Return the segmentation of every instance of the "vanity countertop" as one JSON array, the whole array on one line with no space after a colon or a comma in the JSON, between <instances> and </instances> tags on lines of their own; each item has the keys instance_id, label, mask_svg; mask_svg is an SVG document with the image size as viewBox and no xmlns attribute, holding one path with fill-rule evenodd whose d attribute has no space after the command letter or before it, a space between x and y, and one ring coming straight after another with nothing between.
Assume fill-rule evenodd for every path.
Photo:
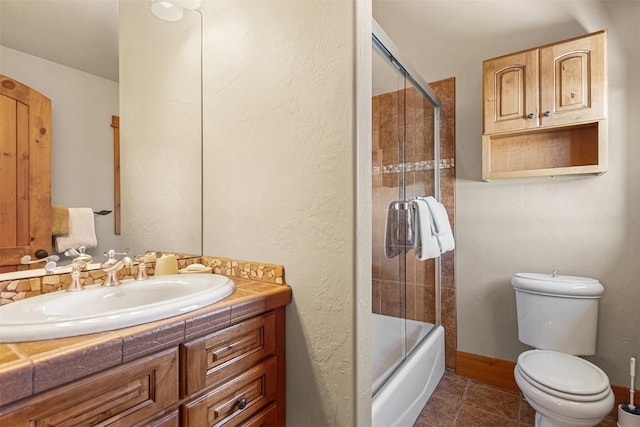
<instances>
[{"instance_id":1,"label":"vanity countertop","mask_svg":"<svg viewBox=\"0 0 640 427\"><path fill-rule=\"evenodd\" d=\"M232 277L236 285L236 291L225 299L198 310L167 319L101 333L49 340L0 344L0 407L19 400L156 352L224 328L240 321L288 304L291 299L291 288L287 285Z\"/></svg>"}]
</instances>

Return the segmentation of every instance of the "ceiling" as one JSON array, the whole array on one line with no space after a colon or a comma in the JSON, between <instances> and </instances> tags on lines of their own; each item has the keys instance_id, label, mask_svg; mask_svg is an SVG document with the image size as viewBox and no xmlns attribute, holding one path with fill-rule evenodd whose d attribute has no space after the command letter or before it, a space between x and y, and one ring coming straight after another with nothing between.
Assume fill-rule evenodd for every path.
<instances>
[{"instance_id":1,"label":"ceiling","mask_svg":"<svg viewBox=\"0 0 640 427\"><path fill-rule=\"evenodd\" d=\"M373 16L399 47L405 58L420 71L429 62L432 70L434 59L443 64L456 60L456 54L464 50L469 41L485 40L488 45L503 37L513 38L514 49L518 49L518 40L522 40L521 49L553 40L545 40L545 30L552 27L565 29L569 37L576 35L580 27L588 27L588 14L586 9L600 6L605 2L566 0L384 0L373 0ZM118 0L0 0L0 45L24 52L118 82Z\"/></svg>"},{"instance_id":2,"label":"ceiling","mask_svg":"<svg viewBox=\"0 0 640 427\"><path fill-rule=\"evenodd\" d=\"M118 0L0 0L0 44L6 47L33 55L113 81L118 82Z\"/></svg>"}]
</instances>

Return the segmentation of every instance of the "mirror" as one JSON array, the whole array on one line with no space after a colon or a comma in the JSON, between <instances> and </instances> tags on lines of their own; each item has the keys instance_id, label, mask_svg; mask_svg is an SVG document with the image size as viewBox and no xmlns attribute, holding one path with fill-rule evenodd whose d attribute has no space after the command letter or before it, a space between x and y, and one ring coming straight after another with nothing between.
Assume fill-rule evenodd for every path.
<instances>
[{"instance_id":1,"label":"mirror","mask_svg":"<svg viewBox=\"0 0 640 427\"><path fill-rule=\"evenodd\" d=\"M131 248L134 254L151 249L201 254L201 167L200 14L195 11L186 11L183 21L167 23L159 20L150 13L148 2L133 2L113 0L61 0L53 2L45 0L3 0L0 4L0 72L37 90L52 99L52 204L114 211L114 164L112 116L120 116L122 217L122 236L114 235L114 215L95 216L98 247L87 251L101 262L105 250ZM143 224L127 223L126 212L141 211L148 220ZM188 223L186 233L176 226ZM159 116L167 127L157 126ZM153 116L154 126L145 125ZM63 256L59 264L67 263ZM124 51L124 60L118 58Z\"/></svg>"},{"instance_id":2,"label":"mirror","mask_svg":"<svg viewBox=\"0 0 640 427\"><path fill-rule=\"evenodd\" d=\"M202 64L201 60L202 32L202 19L199 11L185 9L183 17L180 21L170 22L160 20L151 13L148 2L136 1L120 1L120 83L122 211L123 243L135 253L145 253L151 250L170 251L193 254L202 254Z\"/></svg>"}]
</instances>

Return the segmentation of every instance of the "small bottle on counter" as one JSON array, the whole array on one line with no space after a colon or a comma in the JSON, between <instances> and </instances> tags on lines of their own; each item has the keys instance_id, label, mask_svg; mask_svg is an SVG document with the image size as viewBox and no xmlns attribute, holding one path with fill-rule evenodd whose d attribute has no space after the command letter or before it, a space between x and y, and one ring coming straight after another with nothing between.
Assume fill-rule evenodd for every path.
<instances>
[{"instance_id":1,"label":"small bottle on counter","mask_svg":"<svg viewBox=\"0 0 640 427\"><path fill-rule=\"evenodd\" d=\"M178 274L178 264L176 256L172 254L166 254L156 259L155 269L154 272L154 276L165 275Z\"/></svg>"}]
</instances>

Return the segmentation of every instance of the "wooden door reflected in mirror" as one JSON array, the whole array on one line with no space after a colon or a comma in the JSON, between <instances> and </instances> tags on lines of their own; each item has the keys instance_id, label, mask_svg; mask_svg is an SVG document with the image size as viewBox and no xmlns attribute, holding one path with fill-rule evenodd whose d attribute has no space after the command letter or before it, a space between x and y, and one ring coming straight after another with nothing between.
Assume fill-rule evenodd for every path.
<instances>
[{"instance_id":1,"label":"wooden door reflected in mirror","mask_svg":"<svg viewBox=\"0 0 640 427\"><path fill-rule=\"evenodd\" d=\"M34 260L36 251L43 250L50 254L51 250L51 102L49 98L25 85L0 74L0 273L29 268L20 263L20 258L28 254Z\"/></svg>"}]
</instances>

